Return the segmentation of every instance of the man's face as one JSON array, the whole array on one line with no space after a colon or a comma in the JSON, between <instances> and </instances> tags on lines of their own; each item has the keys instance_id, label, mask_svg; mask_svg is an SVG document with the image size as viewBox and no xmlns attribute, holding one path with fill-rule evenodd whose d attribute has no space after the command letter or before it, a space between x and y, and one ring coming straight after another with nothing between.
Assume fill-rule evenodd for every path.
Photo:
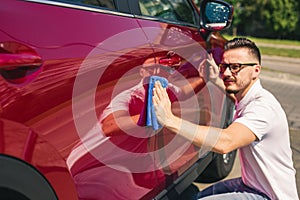
<instances>
[{"instance_id":1,"label":"man's face","mask_svg":"<svg viewBox=\"0 0 300 200\"><path fill-rule=\"evenodd\" d=\"M144 78L150 76L155 75L159 73L159 67L156 63L155 65L155 60L154 58L150 58L146 60L143 64L140 70L140 75Z\"/></svg>"},{"instance_id":2,"label":"man's face","mask_svg":"<svg viewBox=\"0 0 300 200\"><path fill-rule=\"evenodd\" d=\"M236 63L242 64L251 63L257 63L257 65L251 66L243 65L240 69L240 71L236 73L232 73L229 68L228 66L225 71L222 73L220 75L223 80L227 92L237 94L241 96L244 96L256 78L257 78L260 71L260 67L257 60L252 56L247 48L239 48L237 49L233 49L225 51L223 55L222 62L223 63L229 64Z\"/></svg>"},{"instance_id":3,"label":"man's face","mask_svg":"<svg viewBox=\"0 0 300 200\"><path fill-rule=\"evenodd\" d=\"M141 77L145 78L146 77L150 76L155 75L163 77L167 77L171 74L170 73L167 69L169 68L170 69L172 68L166 67L164 69L164 67L156 63L154 58L150 58L146 60L141 67L140 72Z\"/></svg>"}]
</instances>

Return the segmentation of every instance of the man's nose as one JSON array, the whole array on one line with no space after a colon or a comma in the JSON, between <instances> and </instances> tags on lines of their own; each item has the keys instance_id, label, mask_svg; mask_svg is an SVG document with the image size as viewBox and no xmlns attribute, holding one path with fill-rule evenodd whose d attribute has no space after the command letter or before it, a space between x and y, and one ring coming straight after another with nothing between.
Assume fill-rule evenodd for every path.
<instances>
[{"instance_id":1,"label":"man's nose","mask_svg":"<svg viewBox=\"0 0 300 200\"><path fill-rule=\"evenodd\" d=\"M232 74L232 72L231 72L229 67L227 67L224 72L224 74L223 72L224 76L231 76Z\"/></svg>"}]
</instances>

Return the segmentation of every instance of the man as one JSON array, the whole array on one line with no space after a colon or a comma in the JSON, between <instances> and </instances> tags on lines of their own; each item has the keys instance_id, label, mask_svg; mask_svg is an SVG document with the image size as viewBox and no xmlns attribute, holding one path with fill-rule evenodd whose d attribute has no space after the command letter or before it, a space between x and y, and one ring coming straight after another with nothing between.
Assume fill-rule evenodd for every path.
<instances>
[{"instance_id":1,"label":"man","mask_svg":"<svg viewBox=\"0 0 300 200\"><path fill-rule=\"evenodd\" d=\"M226 44L219 70L220 79L212 73L218 71L217 67L212 60L207 60L210 65L210 78L215 84L219 84L221 79L222 86L228 94L233 95L236 100L236 111L233 123L227 129L221 129L193 124L174 115L171 110L171 104L165 91L161 86L159 82L156 83L153 93L153 101L158 121L166 128L186 138L198 146L209 145L214 152L223 154L239 148L240 155L241 169L242 177L218 183L210 187L199 193L198 198L203 199L271 199L294 200L298 199L295 180L295 169L293 168L292 155L289 138L289 131L286 116L281 106L271 93L262 88L259 77L261 70L261 58L259 50L253 42L244 38L237 38L230 41Z\"/></svg>"}]
</instances>

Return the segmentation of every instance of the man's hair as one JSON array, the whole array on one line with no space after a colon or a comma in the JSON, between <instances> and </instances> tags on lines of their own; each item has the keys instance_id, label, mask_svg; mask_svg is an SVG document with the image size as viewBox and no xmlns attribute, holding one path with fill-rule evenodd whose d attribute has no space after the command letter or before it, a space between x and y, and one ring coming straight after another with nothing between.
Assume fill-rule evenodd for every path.
<instances>
[{"instance_id":1,"label":"man's hair","mask_svg":"<svg viewBox=\"0 0 300 200\"><path fill-rule=\"evenodd\" d=\"M224 49L226 51L232 49L242 48L246 48L249 49L250 53L259 61L259 64L261 64L261 56L259 48L257 47L255 43L250 40L246 38L234 38L226 43Z\"/></svg>"}]
</instances>

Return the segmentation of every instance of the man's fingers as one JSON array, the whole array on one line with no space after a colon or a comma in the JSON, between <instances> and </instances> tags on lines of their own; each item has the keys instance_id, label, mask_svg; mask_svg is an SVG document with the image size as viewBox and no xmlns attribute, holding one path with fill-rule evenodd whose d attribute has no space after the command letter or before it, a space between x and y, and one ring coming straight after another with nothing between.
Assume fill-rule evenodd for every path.
<instances>
[{"instance_id":1,"label":"man's fingers","mask_svg":"<svg viewBox=\"0 0 300 200\"><path fill-rule=\"evenodd\" d=\"M217 65L214 59L213 58L212 54L209 54L208 57L207 61L210 65L209 70L210 74L218 74L219 72L218 66Z\"/></svg>"},{"instance_id":2,"label":"man's fingers","mask_svg":"<svg viewBox=\"0 0 300 200\"><path fill-rule=\"evenodd\" d=\"M152 98L153 103L154 105L158 105L159 101L159 100L156 94L152 93L154 94ZM155 89L154 90L155 92Z\"/></svg>"},{"instance_id":3,"label":"man's fingers","mask_svg":"<svg viewBox=\"0 0 300 200\"><path fill-rule=\"evenodd\" d=\"M213 58L208 58L207 61L210 65L215 66L217 66Z\"/></svg>"},{"instance_id":4,"label":"man's fingers","mask_svg":"<svg viewBox=\"0 0 300 200\"><path fill-rule=\"evenodd\" d=\"M161 94L161 89L162 87L159 81L156 81L153 89L153 94L157 99L158 101L160 99L162 95Z\"/></svg>"},{"instance_id":5,"label":"man's fingers","mask_svg":"<svg viewBox=\"0 0 300 200\"><path fill-rule=\"evenodd\" d=\"M156 81L155 84L155 86L153 90L153 94L156 94L160 100L161 99L167 97L168 97L166 90L166 88L163 88L160 82L158 81Z\"/></svg>"},{"instance_id":6,"label":"man's fingers","mask_svg":"<svg viewBox=\"0 0 300 200\"><path fill-rule=\"evenodd\" d=\"M219 72L218 68L214 66L210 66L209 68L209 72L211 75L215 75L218 76Z\"/></svg>"},{"instance_id":7,"label":"man's fingers","mask_svg":"<svg viewBox=\"0 0 300 200\"><path fill-rule=\"evenodd\" d=\"M201 77L205 77L205 67L206 59L203 59L199 65L198 70Z\"/></svg>"}]
</instances>

